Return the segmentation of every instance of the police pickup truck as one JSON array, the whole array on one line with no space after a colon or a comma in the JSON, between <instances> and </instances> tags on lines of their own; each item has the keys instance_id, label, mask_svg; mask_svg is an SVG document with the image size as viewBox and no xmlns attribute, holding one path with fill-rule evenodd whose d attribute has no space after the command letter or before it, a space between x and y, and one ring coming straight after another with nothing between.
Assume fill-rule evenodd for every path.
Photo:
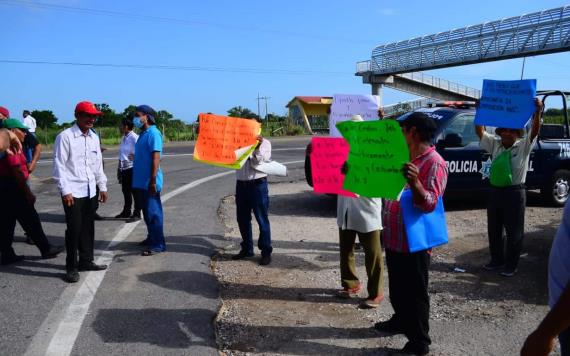
<instances>
[{"instance_id":1,"label":"police pickup truck","mask_svg":"<svg viewBox=\"0 0 570 356\"><path fill-rule=\"evenodd\" d=\"M479 139L476 133L474 124L475 110L473 103L457 102L436 103L435 107L418 109L434 119L439 127L434 140L437 150L447 162L449 173L446 195L449 196L463 193L476 194L489 186L489 177L491 162L491 156L479 147ZM564 108L560 111L559 123L543 123L536 143L530 156L529 167L526 184L528 190L540 190L544 198L550 203L557 206L562 206L568 198L570 187L570 140L567 101L570 97L570 92L554 91L539 91L538 95L548 108L553 105ZM307 154L305 165L305 171L308 183L312 186L310 159ZM486 128L489 132L494 134L494 128Z\"/></svg>"}]
</instances>

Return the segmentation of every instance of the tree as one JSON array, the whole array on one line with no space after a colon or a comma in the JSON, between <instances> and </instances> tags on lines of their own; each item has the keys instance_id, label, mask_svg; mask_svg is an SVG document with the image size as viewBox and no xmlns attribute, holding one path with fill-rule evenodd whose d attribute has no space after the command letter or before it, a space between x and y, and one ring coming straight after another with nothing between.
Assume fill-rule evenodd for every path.
<instances>
[{"instance_id":1,"label":"tree","mask_svg":"<svg viewBox=\"0 0 570 356\"><path fill-rule=\"evenodd\" d=\"M259 116L249 109L241 106L237 106L232 108L227 111L228 115L232 117L254 119L259 119Z\"/></svg>"},{"instance_id":2,"label":"tree","mask_svg":"<svg viewBox=\"0 0 570 356\"><path fill-rule=\"evenodd\" d=\"M134 105L129 105L128 107L124 109L122 115L121 113L122 118L128 118L132 119L133 118L136 111L136 106Z\"/></svg>"},{"instance_id":3,"label":"tree","mask_svg":"<svg viewBox=\"0 0 570 356\"><path fill-rule=\"evenodd\" d=\"M57 118L51 110L35 110L31 112L31 114L36 120L37 126L43 128L53 127L56 126L58 120Z\"/></svg>"},{"instance_id":4,"label":"tree","mask_svg":"<svg viewBox=\"0 0 570 356\"><path fill-rule=\"evenodd\" d=\"M173 118L173 115L167 111L165 110L158 110L156 114L156 124L159 125L163 125L167 126L169 125L169 121Z\"/></svg>"},{"instance_id":5,"label":"tree","mask_svg":"<svg viewBox=\"0 0 570 356\"><path fill-rule=\"evenodd\" d=\"M98 120L98 125L105 127L113 127L118 126L122 118L121 115L117 114L113 109L111 109L109 105L105 103L95 104L96 108L103 113Z\"/></svg>"}]
</instances>

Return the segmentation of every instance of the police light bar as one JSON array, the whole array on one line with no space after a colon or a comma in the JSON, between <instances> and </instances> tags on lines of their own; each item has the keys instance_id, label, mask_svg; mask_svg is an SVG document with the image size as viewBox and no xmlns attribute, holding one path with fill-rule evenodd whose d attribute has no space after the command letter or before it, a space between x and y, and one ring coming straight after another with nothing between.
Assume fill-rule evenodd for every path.
<instances>
[{"instance_id":1,"label":"police light bar","mask_svg":"<svg viewBox=\"0 0 570 356\"><path fill-rule=\"evenodd\" d=\"M476 102L472 101L446 101L442 102L437 102L435 103L435 107L441 107L460 108L472 108L476 106Z\"/></svg>"}]
</instances>

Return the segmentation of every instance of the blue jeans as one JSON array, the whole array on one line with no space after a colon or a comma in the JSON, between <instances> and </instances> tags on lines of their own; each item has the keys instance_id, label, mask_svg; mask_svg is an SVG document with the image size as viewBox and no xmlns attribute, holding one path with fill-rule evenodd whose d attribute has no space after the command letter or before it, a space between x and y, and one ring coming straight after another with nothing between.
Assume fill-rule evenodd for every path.
<instances>
[{"instance_id":1,"label":"blue jeans","mask_svg":"<svg viewBox=\"0 0 570 356\"><path fill-rule=\"evenodd\" d=\"M237 181L236 188L237 219L242 239L241 250L250 255L254 255L251 218L251 213L253 213L258 223L260 232L258 246L262 253L262 256L270 256L272 252L270 224L268 218L269 200L267 178L263 178L252 181Z\"/></svg>"},{"instance_id":2,"label":"blue jeans","mask_svg":"<svg viewBox=\"0 0 570 356\"><path fill-rule=\"evenodd\" d=\"M142 205L142 209L145 223L147 227L148 234L147 235L146 242L149 249L155 252L162 252L166 250L165 239L163 229L163 211L159 192L155 195L149 195L149 190L137 189Z\"/></svg>"},{"instance_id":3,"label":"blue jeans","mask_svg":"<svg viewBox=\"0 0 570 356\"><path fill-rule=\"evenodd\" d=\"M559 335L559 339L561 348L561 356L570 356L570 328L568 329L567 329Z\"/></svg>"}]
</instances>

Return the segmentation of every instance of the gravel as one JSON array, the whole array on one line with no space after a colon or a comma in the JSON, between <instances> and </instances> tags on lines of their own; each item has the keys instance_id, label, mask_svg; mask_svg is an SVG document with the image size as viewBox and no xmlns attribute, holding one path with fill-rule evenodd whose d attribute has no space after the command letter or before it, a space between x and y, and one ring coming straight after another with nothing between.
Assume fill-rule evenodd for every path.
<instances>
[{"instance_id":1,"label":"gravel","mask_svg":"<svg viewBox=\"0 0 570 356\"><path fill-rule=\"evenodd\" d=\"M338 232L335 219L336 207L334 197L314 194L303 181L270 184L270 216L274 249L273 264L264 268L257 264L258 255L251 260L233 261L228 257L239 250L240 237L235 218L235 204L233 196L225 198L220 205L219 214L227 229L228 244L214 260L212 266L221 284L222 307L216 319L217 340L221 351L227 355L384 355L402 347L407 340L402 336L383 337L371 329L374 322L389 318L392 313L386 286L386 299L378 310L358 310L359 299L345 300L335 298L335 291L340 288L338 260ZM562 209L544 207L536 194L530 194L526 217L525 246L517 277L506 279L494 273L483 271L481 267L488 259L485 203L480 199L457 199L446 202L447 220L451 243L434 251L430 275L432 355L517 355L525 339L547 312L547 260L552 238L560 221ZM357 252L360 280L366 281L362 252Z\"/></svg>"}]
</instances>

